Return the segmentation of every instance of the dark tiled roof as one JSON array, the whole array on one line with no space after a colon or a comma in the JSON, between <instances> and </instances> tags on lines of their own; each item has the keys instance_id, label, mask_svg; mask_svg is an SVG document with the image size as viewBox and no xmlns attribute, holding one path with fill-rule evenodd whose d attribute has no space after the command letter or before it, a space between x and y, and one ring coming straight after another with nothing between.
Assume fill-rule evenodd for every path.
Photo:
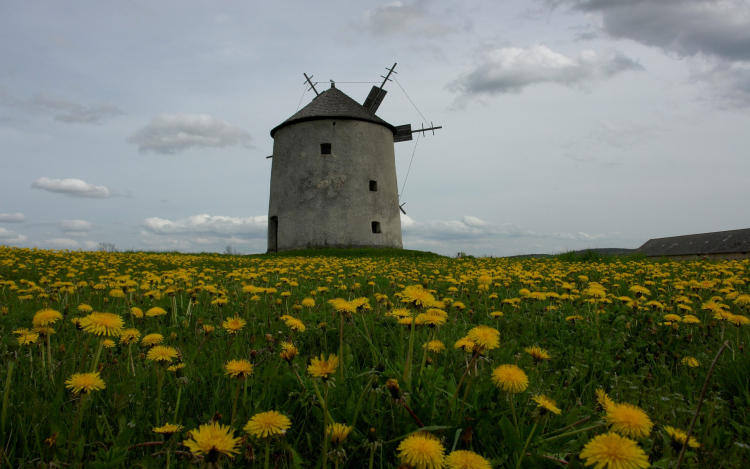
<instances>
[{"instance_id":1,"label":"dark tiled roof","mask_svg":"<svg viewBox=\"0 0 750 469\"><path fill-rule=\"evenodd\" d=\"M285 126L300 122L312 120L337 118L338 119L346 119L366 121L382 125L388 128L395 133L395 127L381 119L373 113L335 87L321 93L316 97L306 106L298 112L278 126L271 130L271 136L273 137L276 131Z\"/></svg>"},{"instance_id":2,"label":"dark tiled roof","mask_svg":"<svg viewBox=\"0 0 750 469\"><path fill-rule=\"evenodd\" d=\"M637 250L650 257L689 255L696 255L730 253L741 253L750 252L750 229L736 230L680 236L663 238L651 239Z\"/></svg>"}]
</instances>

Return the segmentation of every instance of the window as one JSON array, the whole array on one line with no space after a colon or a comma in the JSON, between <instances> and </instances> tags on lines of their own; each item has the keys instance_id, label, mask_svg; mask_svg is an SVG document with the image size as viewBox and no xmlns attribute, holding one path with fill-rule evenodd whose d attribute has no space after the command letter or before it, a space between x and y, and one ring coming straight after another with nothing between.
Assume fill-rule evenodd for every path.
<instances>
[{"instance_id":1,"label":"window","mask_svg":"<svg viewBox=\"0 0 750 469\"><path fill-rule=\"evenodd\" d=\"M369 182L369 190L372 191L377 191L377 181L372 180L370 181Z\"/></svg>"},{"instance_id":2,"label":"window","mask_svg":"<svg viewBox=\"0 0 750 469\"><path fill-rule=\"evenodd\" d=\"M372 227L372 233L376 233L377 234L381 233L381 230L380 223L376 221L373 221L371 225Z\"/></svg>"},{"instance_id":3,"label":"window","mask_svg":"<svg viewBox=\"0 0 750 469\"><path fill-rule=\"evenodd\" d=\"M331 144L329 143L325 143L321 144L321 154L324 155L330 155L331 153Z\"/></svg>"}]
</instances>

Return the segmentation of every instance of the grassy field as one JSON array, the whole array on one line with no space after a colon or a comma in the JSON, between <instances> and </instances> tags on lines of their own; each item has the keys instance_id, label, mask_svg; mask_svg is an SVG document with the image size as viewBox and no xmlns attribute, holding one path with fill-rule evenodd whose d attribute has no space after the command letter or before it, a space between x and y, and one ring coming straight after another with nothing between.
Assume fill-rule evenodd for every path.
<instances>
[{"instance_id":1,"label":"grassy field","mask_svg":"<svg viewBox=\"0 0 750 469\"><path fill-rule=\"evenodd\" d=\"M644 259L564 256L549 259L451 258L416 251L334 250L250 256L45 251L0 247L0 325L2 329L0 467L115 467L440 468L580 468L587 464L611 468L676 467L692 418L697 417L680 467L750 467L750 354L747 347L750 300L749 261L651 262ZM701 401L701 392L715 356L725 344Z\"/></svg>"}]
</instances>

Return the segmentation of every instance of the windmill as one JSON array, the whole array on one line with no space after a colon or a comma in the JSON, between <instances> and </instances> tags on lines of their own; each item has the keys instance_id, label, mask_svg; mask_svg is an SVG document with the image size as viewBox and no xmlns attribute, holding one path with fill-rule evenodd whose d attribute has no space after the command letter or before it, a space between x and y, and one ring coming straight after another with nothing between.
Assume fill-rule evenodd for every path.
<instances>
[{"instance_id":1,"label":"windmill","mask_svg":"<svg viewBox=\"0 0 750 469\"><path fill-rule=\"evenodd\" d=\"M268 228L268 252L325 247L383 247L402 248L401 225L399 211L406 213L399 201L395 164L394 143L412 140L412 134L434 131L443 127L432 125L413 130L410 124L394 126L375 115L387 93L384 88L395 72L395 62L378 86L373 86L364 103L360 104L339 90L331 79L331 88L319 93L311 77L304 72L305 82L316 95L311 102L288 119L271 130L274 142L269 203Z\"/></svg>"}]
</instances>

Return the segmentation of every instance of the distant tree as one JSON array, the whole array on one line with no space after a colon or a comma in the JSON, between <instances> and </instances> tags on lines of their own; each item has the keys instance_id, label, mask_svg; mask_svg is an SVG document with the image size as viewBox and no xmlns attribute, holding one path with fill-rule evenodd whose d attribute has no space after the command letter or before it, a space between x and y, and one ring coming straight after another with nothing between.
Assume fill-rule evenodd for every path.
<instances>
[{"instance_id":1,"label":"distant tree","mask_svg":"<svg viewBox=\"0 0 750 469\"><path fill-rule=\"evenodd\" d=\"M113 253L118 252L114 243L98 243L98 247L97 250L103 252L111 252Z\"/></svg>"},{"instance_id":2,"label":"distant tree","mask_svg":"<svg viewBox=\"0 0 750 469\"><path fill-rule=\"evenodd\" d=\"M232 245L227 245L225 249L225 253L228 255L238 255L238 251L231 246Z\"/></svg>"}]
</instances>

